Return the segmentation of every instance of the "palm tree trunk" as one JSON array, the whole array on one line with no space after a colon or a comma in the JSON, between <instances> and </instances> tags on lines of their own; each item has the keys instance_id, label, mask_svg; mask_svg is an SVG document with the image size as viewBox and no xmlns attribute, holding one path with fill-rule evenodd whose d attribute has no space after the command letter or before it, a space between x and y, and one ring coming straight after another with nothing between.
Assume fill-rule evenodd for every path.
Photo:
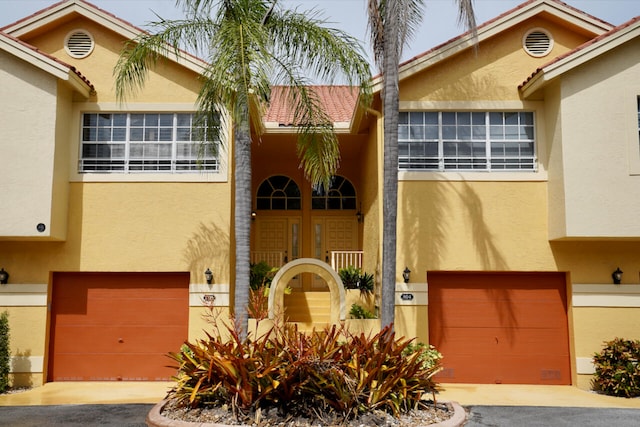
<instances>
[{"instance_id":1,"label":"palm tree trunk","mask_svg":"<svg viewBox=\"0 0 640 427\"><path fill-rule=\"evenodd\" d=\"M251 141L250 136L248 107L245 103L237 108L241 109L240 117L245 118L237 123L234 128L235 168L234 172L235 182L235 210L234 219L235 241L235 274L234 297L234 313L236 326L242 340L247 339L247 325L250 276L250 233L251 195Z\"/></svg>"},{"instance_id":2,"label":"palm tree trunk","mask_svg":"<svg viewBox=\"0 0 640 427\"><path fill-rule=\"evenodd\" d=\"M398 70L400 49L397 30L400 25L396 22L399 15L396 10L396 0L388 0L385 11L384 40L383 78L384 150L383 225L382 278L381 303L381 326L385 327L393 324L395 320L395 304L397 220L398 176L398 160L399 74Z\"/></svg>"}]
</instances>

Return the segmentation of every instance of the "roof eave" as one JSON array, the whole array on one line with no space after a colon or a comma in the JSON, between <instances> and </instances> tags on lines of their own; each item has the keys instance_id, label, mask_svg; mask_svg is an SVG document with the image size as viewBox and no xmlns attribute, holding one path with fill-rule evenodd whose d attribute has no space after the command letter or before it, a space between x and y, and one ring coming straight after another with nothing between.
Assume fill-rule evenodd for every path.
<instances>
[{"instance_id":1,"label":"roof eave","mask_svg":"<svg viewBox=\"0 0 640 427\"><path fill-rule=\"evenodd\" d=\"M402 80L428 68L446 59L472 48L478 44L510 28L543 12L556 16L597 35L601 35L614 28L614 26L589 15L581 12L561 2L552 0L538 0L523 4L509 11L502 15L479 26L475 38L473 33L467 32L401 64L399 71L399 79ZM381 77L373 81L375 91L381 90Z\"/></svg>"},{"instance_id":2,"label":"roof eave","mask_svg":"<svg viewBox=\"0 0 640 427\"><path fill-rule=\"evenodd\" d=\"M520 89L521 94L526 98L544 87L546 84L570 70L596 58L637 37L640 37L640 20L632 25L625 27L603 38L596 43L583 47L579 47L576 51L571 53L566 57L542 67L533 74L531 78L522 85Z\"/></svg>"},{"instance_id":3,"label":"roof eave","mask_svg":"<svg viewBox=\"0 0 640 427\"><path fill-rule=\"evenodd\" d=\"M54 60L36 50L30 49L19 42L8 37L0 37L0 49L59 79L68 83L76 91L86 98L88 98L93 90L92 86L80 76L70 67Z\"/></svg>"},{"instance_id":4,"label":"roof eave","mask_svg":"<svg viewBox=\"0 0 640 427\"><path fill-rule=\"evenodd\" d=\"M3 31L12 36L17 38L36 30L41 27L47 25L72 13L77 13L103 26L127 39L133 39L147 32L113 15L82 0L71 0L59 3L4 28ZM178 54L172 53L165 56L169 59L199 74L201 74L208 64L201 59L180 50Z\"/></svg>"}]
</instances>

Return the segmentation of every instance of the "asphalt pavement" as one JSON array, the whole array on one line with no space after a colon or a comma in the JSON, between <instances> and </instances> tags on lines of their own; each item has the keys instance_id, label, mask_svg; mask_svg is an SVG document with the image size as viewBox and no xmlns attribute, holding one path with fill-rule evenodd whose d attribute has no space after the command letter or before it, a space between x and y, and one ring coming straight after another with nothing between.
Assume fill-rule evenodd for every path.
<instances>
[{"instance_id":1,"label":"asphalt pavement","mask_svg":"<svg viewBox=\"0 0 640 427\"><path fill-rule=\"evenodd\" d=\"M465 427L575 427L640 427L640 409L566 407L504 406L466 406L469 416ZM99 404L77 405L60 405L28 406L0 406L0 426L21 427L39 427L50 426L83 427L103 426L112 427L146 427L145 419L153 404Z\"/></svg>"}]
</instances>

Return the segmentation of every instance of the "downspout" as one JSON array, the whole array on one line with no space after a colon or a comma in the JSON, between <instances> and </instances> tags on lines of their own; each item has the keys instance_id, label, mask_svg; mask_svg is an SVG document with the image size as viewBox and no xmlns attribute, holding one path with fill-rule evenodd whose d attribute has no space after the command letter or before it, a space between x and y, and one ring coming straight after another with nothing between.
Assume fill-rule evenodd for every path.
<instances>
[{"instance_id":1,"label":"downspout","mask_svg":"<svg viewBox=\"0 0 640 427\"><path fill-rule=\"evenodd\" d=\"M383 205L384 187L383 183L384 175L384 148L383 150L384 138L383 121L381 112L369 107L365 110L377 118L376 127L377 156L378 194L378 201L377 248L377 252L375 260L375 283L382 284L382 267L381 263L382 257L382 237L381 232L383 225ZM375 306L378 311L382 300L381 299L380 288L375 294ZM379 310L376 314L379 316Z\"/></svg>"}]
</instances>

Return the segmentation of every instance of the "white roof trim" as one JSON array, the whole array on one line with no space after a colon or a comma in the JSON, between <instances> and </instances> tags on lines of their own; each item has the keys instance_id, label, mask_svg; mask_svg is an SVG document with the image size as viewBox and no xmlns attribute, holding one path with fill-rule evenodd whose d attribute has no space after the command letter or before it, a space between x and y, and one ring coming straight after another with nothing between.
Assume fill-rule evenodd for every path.
<instances>
[{"instance_id":1,"label":"white roof trim","mask_svg":"<svg viewBox=\"0 0 640 427\"><path fill-rule=\"evenodd\" d=\"M77 91L85 97L89 98L92 88L68 66L58 62L47 56L25 46L19 42L8 37L0 37L0 49L44 71L59 79L68 83Z\"/></svg>"},{"instance_id":2,"label":"white roof trim","mask_svg":"<svg viewBox=\"0 0 640 427\"><path fill-rule=\"evenodd\" d=\"M562 3L552 0L538 0L515 9L510 13L487 23L480 25L477 30L477 42L479 43L503 32L516 25L541 13L546 12L597 35L601 35L614 28L613 26L588 15L575 10ZM436 49L406 62L399 67L399 79L403 80L467 49L473 48L475 42L473 34L466 33ZM381 91L381 76L374 80L374 91Z\"/></svg>"},{"instance_id":3,"label":"white roof trim","mask_svg":"<svg viewBox=\"0 0 640 427\"><path fill-rule=\"evenodd\" d=\"M67 15L75 12L115 32L128 39L132 39L145 32L88 3L81 0L68 0L18 22L4 28L4 32L14 37L19 38L23 35L55 21ZM194 56L185 53L180 55L170 54L167 58L197 73L201 74L206 66L206 62Z\"/></svg>"},{"instance_id":4,"label":"white roof trim","mask_svg":"<svg viewBox=\"0 0 640 427\"><path fill-rule=\"evenodd\" d=\"M566 57L542 67L531 79L524 84L520 90L522 95L526 98L538 90L548 82L569 71L597 57L618 47L619 46L640 36L640 20L630 25L623 28L606 37L590 45L571 53Z\"/></svg>"}]
</instances>

